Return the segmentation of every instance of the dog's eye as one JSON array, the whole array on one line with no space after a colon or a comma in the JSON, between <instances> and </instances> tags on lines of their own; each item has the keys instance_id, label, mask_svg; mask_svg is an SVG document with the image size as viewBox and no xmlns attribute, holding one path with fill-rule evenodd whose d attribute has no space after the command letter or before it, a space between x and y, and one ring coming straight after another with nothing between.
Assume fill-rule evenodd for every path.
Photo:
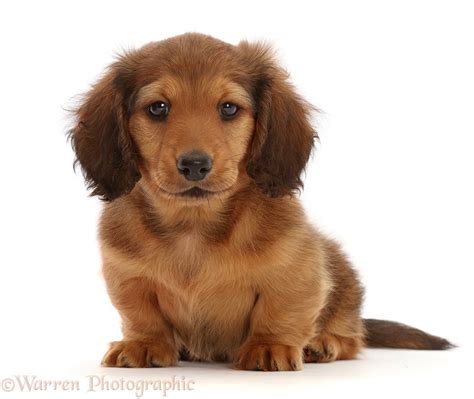
<instances>
[{"instance_id":1,"label":"dog's eye","mask_svg":"<svg viewBox=\"0 0 474 399\"><path fill-rule=\"evenodd\" d=\"M169 111L169 104L166 104L168 103L162 101L158 101L149 105L148 110L149 114L154 118L163 119L168 115Z\"/></svg>"},{"instance_id":2,"label":"dog's eye","mask_svg":"<svg viewBox=\"0 0 474 399\"><path fill-rule=\"evenodd\" d=\"M238 106L232 103L226 102L220 105L220 112L221 116L225 119L230 119L236 116L239 110Z\"/></svg>"}]
</instances>

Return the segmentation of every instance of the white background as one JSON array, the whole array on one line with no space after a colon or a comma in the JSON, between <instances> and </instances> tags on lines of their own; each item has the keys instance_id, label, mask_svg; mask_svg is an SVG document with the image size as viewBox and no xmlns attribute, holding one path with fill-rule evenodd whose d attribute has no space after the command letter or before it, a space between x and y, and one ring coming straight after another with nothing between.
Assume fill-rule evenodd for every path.
<instances>
[{"instance_id":1,"label":"white background","mask_svg":"<svg viewBox=\"0 0 474 399\"><path fill-rule=\"evenodd\" d=\"M356 1L176 1L1 2L0 8L0 243L0 382L17 374L33 374L44 379L80 379L81 393L25 393L0 391L0 397L83 397L87 388L86 375L98 374L110 379L164 379L177 374L195 381L194 392L170 392L167 397L239 397L262 393L276 397L410 397L421 394L433 397L472 397L472 322L474 245L474 13L468 1ZM270 374L232 371L227 365L185 364L175 369L129 370L100 369L99 363L109 341L120 338L119 319L103 288L96 237L99 200L88 198L80 175L72 173L73 155L64 137L68 124L67 109L75 105L74 95L84 92L113 58L113 52L188 31L201 31L235 44L242 38L266 40L274 44L299 91L323 111L316 119L321 140L307 174L306 189L302 198L311 220L326 232L341 241L362 276L367 289L364 315L399 320L452 339L460 348L447 352L365 350L359 360L322 365L307 365L303 372ZM135 397L134 392L88 392L88 397ZM150 392L144 397L160 397L160 392Z\"/></svg>"}]
</instances>

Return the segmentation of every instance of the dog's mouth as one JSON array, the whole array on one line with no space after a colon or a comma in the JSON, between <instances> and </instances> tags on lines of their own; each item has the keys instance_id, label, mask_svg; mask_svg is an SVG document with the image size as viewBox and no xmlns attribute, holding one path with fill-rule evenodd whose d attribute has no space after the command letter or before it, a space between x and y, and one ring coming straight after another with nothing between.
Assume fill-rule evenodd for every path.
<instances>
[{"instance_id":1,"label":"dog's mouth","mask_svg":"<svg viewBox=\"0 0 474 399\"><path fill-rule=\"evenodd\" d=\"M169 197L167 198L173 197L177 199L186 199L197 200L208 199L214 197L219 196L228 192L232 190L233 184L226 187L221 187L217 190L212 190L205 188L203 188L197 185L183 190L170 190L165 188L157 182L158 191Z\"/></svg>"},{"instance_id":2,"label":"dog's mouth","mask_svg":"<svg viewBox=\"0 0 474 399\"><path fill-rule=\"evenodd\" d=\"M186 199L206 199L223 193L229 190L230 188L219 191L213 191L204 189L197 186L191 188L184 191L178 192L170 192L160 187L160 191L161 191L167 195Z\"/></svg>"},{"instance_id":3,"label":"dog's mouth","mask_svg":"<svg viewBox=\"0 0 474 399\"><path fill-rule=\"evenodd\" d=\"M183 192L179 193L179 196L189 198L204 198L214 194L212 191L209 191L198 187L194 187L192 188L187 190Z\"/></svg>"}]
</instances>

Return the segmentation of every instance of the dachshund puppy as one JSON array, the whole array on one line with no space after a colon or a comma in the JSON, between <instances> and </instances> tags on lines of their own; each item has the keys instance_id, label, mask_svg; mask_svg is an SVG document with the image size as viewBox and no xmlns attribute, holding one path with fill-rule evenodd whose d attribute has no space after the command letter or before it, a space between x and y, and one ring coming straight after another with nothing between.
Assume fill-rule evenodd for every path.
<instances>
[{"instance_id":1,"label":"dachshund puppy","mask_svg":"<svg viewBox=\"0 0 474 399\"><path fill-rule=\"evenodd\" d=\"M163 367L176 365L180 359L234 362L237 369L273 371L302 369L303 362L324 362L355 358L363 346L423 349L444 349L451 346L448 341L398 323L360 318L363 290L356 273L337 244L320 234L308 221L296 194L303 185L300 176L311 154L316 134L310 122L312 107L298 95L266 46L244 42L234 46L204 35L192 33L150 44L121 56L87 94L75 112L76 122L69 135L89 189L104 201L99 233L104 274L109 294L123 321L123 340L112 343L102 362L105 367Z\"/></svg>"}]
</instances>

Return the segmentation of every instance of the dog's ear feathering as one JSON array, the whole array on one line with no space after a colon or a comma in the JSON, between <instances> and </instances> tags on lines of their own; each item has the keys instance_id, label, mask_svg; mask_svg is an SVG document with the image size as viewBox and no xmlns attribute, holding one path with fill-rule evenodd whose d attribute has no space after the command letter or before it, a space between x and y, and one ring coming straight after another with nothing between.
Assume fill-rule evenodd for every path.
<instances>
[{"instance_id":1,"label":"dog's ear feathering","mask_svg":"<svg viewBox=\"0 0 474 399\"><path fill-rule=\"evenodd\" d=\"M256 104L256 127L254 136L251 144L247 171L261 190L271 197L290 195L302 188L303 184L301 177L312 151L317 134L310 121L311 113L316 110L296 93L294 88L288 81L288 75L286 71L279 67L273 58L272 50L269 46L259 43L254 44L244 41L238 46L243 55L244 61L250 70L254 88L254 96Z\"/></svg>"},{"instance_id":2,"label":"dog's ear feathering","mask_svg":"<svg viewBox=\"0 0 474 399\"><path fill-rule=\"evenodd\" d=\"M76 125L69 131L69 137L76 155L75 165L80 164L88 187L91 191L91 195L98 195L102 200L109 201L129 192L141 176L136 164L137 154L128 130L128 111L125 107L126 85L128 71L123 58L112 65L104 76L85 96L81 104L75 111Z\"/></svg>"}]
</instances>

